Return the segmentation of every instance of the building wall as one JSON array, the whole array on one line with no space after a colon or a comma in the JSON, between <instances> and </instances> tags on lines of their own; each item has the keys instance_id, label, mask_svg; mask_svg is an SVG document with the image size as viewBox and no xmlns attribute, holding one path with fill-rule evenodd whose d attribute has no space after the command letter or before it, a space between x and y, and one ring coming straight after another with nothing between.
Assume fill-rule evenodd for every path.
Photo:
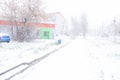
<instances>
[{"instance_id":1,"label":"building wall","mask_svg":"<svg viewBox=\"0 0 120 80\"><path fill-rule=\"evenodd\" d=\"M66 22L64 16L59 12L55 12L57 13L53 13L49 14L50 20L51 21L55 24L55 34L63 34L65 30Z\"/></svg>"},{"instance_id":2,"label":"building wall","mask_svg":"<svg viewBox=\"0 0 120 80\"><path fill-rule=\"evenodd\" d=\"M53 37L53 29L51 28L41 28L40 33L41 40L42 39L52 39Z\"/></svg>"},{"instance_id":3,"label":"building wall","mask_svg":"<svg viewBox=\"0 0 120 80\"><path fill-rule=\"evenodd\" d=\"M27 21L26 26L30 26L34 28L35 30L36 28L36 34L35 32L36 36L39 36L36 38L49 39L53 39L54 35L54 32L53 31L55 27L55 24L51 23L43 22L45 23L32 22L28 22ZM10 30L12 29L10 29L12 25L10 21L4 20L0 20L0 32L4 32L7 33L5 32L9 33L8 32L10 33ZM21 24L23 23L21 22L17 22L18 25L16 26L23 26ZM38 30L39 30L39 31L38 32ZM39 35L39 33L40 33L40 34ZM9 31L8 31L8 30L9 30Z\"/></svg>"}]
</instances>

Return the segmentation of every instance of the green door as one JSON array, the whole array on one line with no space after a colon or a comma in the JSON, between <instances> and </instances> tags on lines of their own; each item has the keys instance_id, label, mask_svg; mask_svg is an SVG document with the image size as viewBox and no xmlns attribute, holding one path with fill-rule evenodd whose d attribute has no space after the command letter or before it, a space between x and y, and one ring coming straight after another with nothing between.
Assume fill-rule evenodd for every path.
<instances>
[{"instance_id":1,"label":"green door","mask_svg":"<svg viewBox=\"0 0 120 80\"><path fill-rule=\"evenodd\" d=\"M44 39L51 39L52 37L52 29L50 28L42 28L41 31L41 38Z\"/></svg>"},{"instance_id":2,"label":"green door","mask_svg":"<svg viewBox=\"0 0 120 80\"><path fill-rule=\"evenodd\" d=\"M48 31L44 31L44 33L43 34L45 39L49 39L49 36L50 32Z\"/></svg>"}]
</instances>

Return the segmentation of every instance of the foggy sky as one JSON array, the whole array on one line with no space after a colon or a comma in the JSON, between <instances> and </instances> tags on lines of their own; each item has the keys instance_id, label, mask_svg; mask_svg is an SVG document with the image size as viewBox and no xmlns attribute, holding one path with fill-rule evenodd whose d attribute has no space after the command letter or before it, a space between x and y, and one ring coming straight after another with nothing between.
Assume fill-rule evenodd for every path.
<instances>
[{"instance_id":1,"label":"foggy sky","mask_svg":"<svg viewBox=\"0 0 120 80\"><path fill-rule=\"evenodd\" d=\"M46 10L49 12L61 12L65 17L66 18L71 18L69 17L74 16L79 17L82 12L82 11L86 12L88 18L89 24L90 26L95 27L100 26L102 24L110 22L115 16L119 16L120 14L120 4L119 6L120 1L118 0L44 0L45 3L46 1Z\"/></svg>"}]
</instances>

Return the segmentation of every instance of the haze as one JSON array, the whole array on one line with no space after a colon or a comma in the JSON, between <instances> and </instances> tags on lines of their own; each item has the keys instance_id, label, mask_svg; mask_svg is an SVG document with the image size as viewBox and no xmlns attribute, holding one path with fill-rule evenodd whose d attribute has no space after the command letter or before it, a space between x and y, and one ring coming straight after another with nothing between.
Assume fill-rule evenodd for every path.
<instances>
[{"instance_id":1,"label":"haze","mask_svg":"<svg viewBox=\"0 0 120 80\"><path fill-rule=\"evenodd\" d=\"M119 3L120 1L118 0L45 0L43 1L47 3L46 6L46 11L51 12L61 12L64 16L64 17L68 19L72 16L76 16L76 17L80 16L81 12L85 12L87 14L89 22L89 26L96 27L100 26L104 23L108 23L115 17L120 15L120 7Z\"/></svg>"}]
</instances>

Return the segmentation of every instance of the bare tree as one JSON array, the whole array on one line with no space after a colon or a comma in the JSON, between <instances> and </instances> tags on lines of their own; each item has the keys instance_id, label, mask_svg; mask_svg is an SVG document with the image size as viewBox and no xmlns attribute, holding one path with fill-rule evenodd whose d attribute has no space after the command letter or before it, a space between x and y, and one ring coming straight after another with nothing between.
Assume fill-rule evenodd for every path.
<instances>
[{"instance_id":1,"label":"bare tree","mask_svg":"<svg viewBox=\"0 0 120 80\"><path fill-rule=\"evenodd\" d=\"M77 36L80 35L81 30L80 26L80 22L79 19L78 21L76 17L72 17L71 20L72 25L72 29L71 32L73 36Z\"/></svg>"},{"instance_id":2,"label":"bare tree","mask_svg":"<svg viewBox=\"0 0 120 80\"><path fill-rule=\"evenodd\" d=\"M72 34L75 36L81 35L85 38L88 28L88 23L86 14L82 14L81 17L82 18L77 19L76 17L72 17L71 19L72 27Z\"/></svg>"},{"instance_id":3,"label":"bare tree","mask_svg":"<svg viewBox=\"0 0 120 80\"><path fill-rule=\"evenodd\" d=\"M82 34L85 39L85 37L86 36L88 29L88 23L87 16L84 12L81 17L81 24Z\"/></svg>"},{"instance_id":4,"label":"bare tree","mask_svg":"<svg viewBox=\"0 0 120 80\"><path fill-rule=\"evenodd\" d=\"M34 33L33 32L35 28L32 27L35 25L28 25L28 23L35 22L40 22L41 19L45 19L46 17L46 15L44 11L44 7L42 6L43 2L42 4L41 0L11 0L7 1L9 0L4 0L3 9L2 7L3 11L3 17L4 15L7 19L8 20L10 21L11 25L11 30L13 38L18 41L25 41L30 40L28 39L32 37L32 38L34 37L30 35Z\"/></svg>"},{"instance_id":5,"label":"bare tree","mask_svg":"<svg viewBox=\"0 0 120 80\"><path fill-rule=\"evenodd\" d=\"M114 38L114 42L118 41L117 40L117 36L118 38L120 35L120 21L118 19L114 19L113 22L113 30Z\"/></svg>"}]
</instances>

